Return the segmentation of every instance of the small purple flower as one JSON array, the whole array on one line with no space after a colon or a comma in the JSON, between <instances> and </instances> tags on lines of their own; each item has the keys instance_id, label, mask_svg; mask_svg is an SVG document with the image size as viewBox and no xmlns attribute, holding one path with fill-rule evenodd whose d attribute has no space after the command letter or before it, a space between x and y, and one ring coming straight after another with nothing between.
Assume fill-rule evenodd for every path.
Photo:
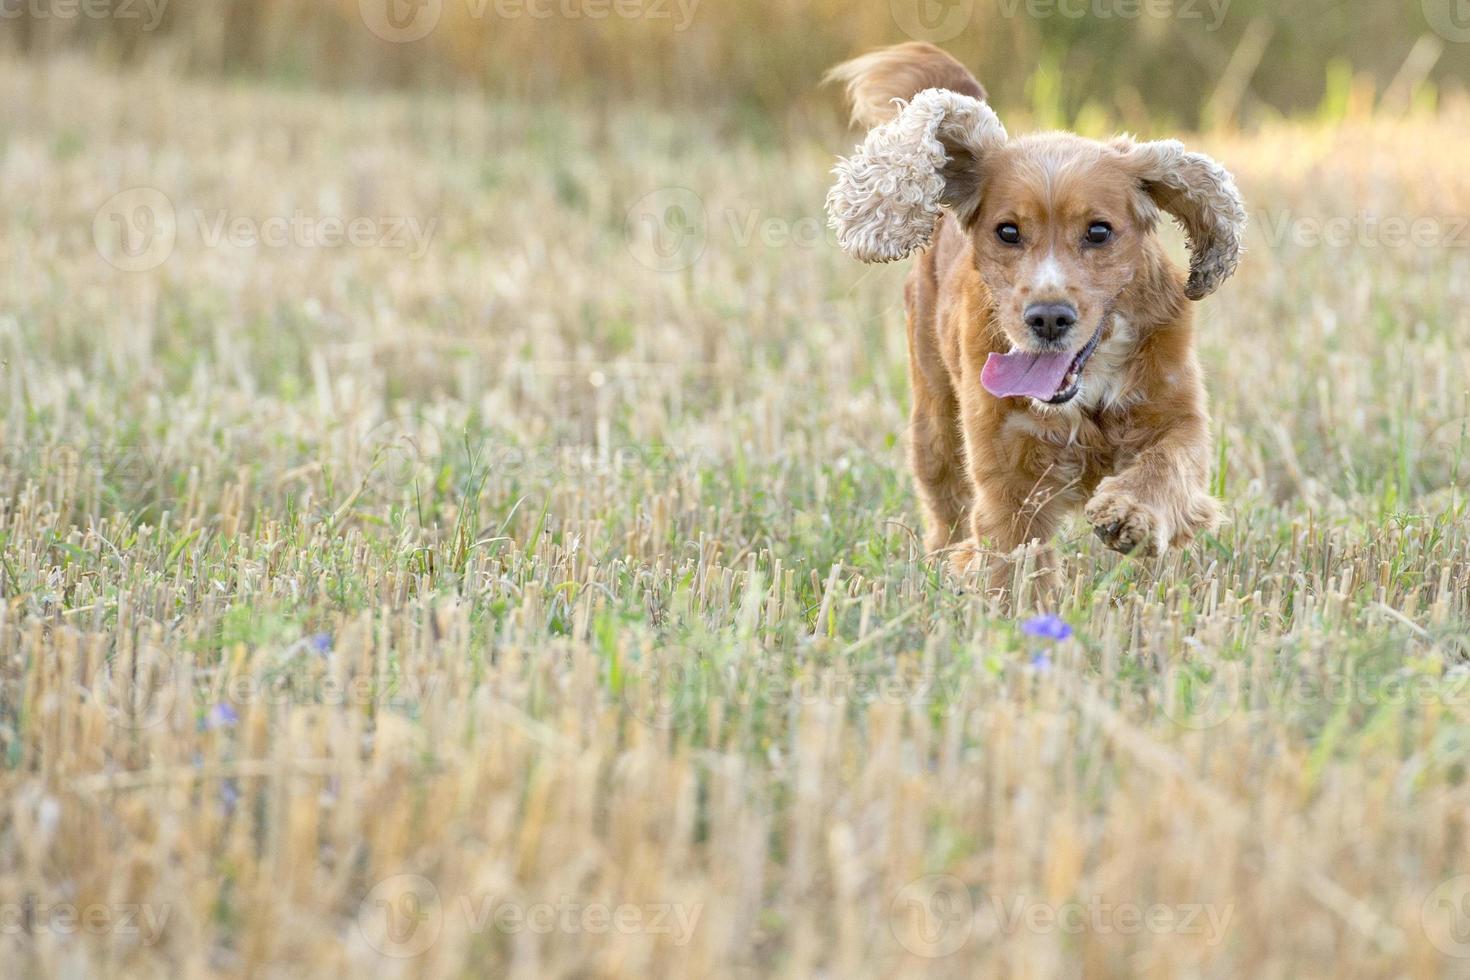
<instances>
[{"instance_id":1,"label":"small purple flower","mask_svg":"<svg viewBox=\"0 0 1470 980\"><path fill-rule=\"evenodd\" d=\"M309 643L312 650L319 654L325 655L331 651L332 647L332 635L326 632L315 634L310 638Z\"/></svg>"},{"instance_id":2,"label":"small purple flower","mask_svg":"<svg viewBox=\"0 0 1470 980\"><path fill-rule=\"evenodd\" d=\"M1035 671L1042 672L1049 670L1052 666L1052 659L1044 652L1038 652L1031 657L1030 666Z\"/></svg>"},{"instance_id":3,"label":"small purple flower","mask_svg":"<svg viewBox=\"0 0 1470 980\"><path fill-rule=\"evenodd\" d=\"M1064 620L1053 614L1044 614L1032 618L1023 623L1022 630L1027 635L1050 640L1061 641L1070 638L1073 633L1072 629Z\"/></svg>"},{"instance_id":4,"label":"small purple flower","mask_svg":"<svg viewBox=\"0 0 1470 980\"><path fill-rule=\"evenodd\" d=\"M206 728L210 730L232 727L239 723L239 715L232 705L226 702L221 702L214 705L209 712L206 721Z\"/></svg>"}]
</instances>

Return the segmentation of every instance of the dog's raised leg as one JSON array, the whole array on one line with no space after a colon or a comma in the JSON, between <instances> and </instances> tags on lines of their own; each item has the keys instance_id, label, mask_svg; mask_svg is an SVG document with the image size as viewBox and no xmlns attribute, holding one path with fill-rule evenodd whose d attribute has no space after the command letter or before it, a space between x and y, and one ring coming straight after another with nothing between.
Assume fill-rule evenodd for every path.
<instances>
[{"instance_id":1,"label":"dog's raised leg","mask_svg":"<svg viewBox=\"0 0 1470 980\"><path fill-rule=\"evenodd\" d=\"M1218 505L1207 491L1210 444L1209 427L1202 412L1185 412L1161 427L1159 436L1124 465L1116 474L1102 480L1083 511L1098 537L1112 550L1151 557L1187 543L1197 534L1212 529L1218 522Z\"/></svg>"}]
</instances>

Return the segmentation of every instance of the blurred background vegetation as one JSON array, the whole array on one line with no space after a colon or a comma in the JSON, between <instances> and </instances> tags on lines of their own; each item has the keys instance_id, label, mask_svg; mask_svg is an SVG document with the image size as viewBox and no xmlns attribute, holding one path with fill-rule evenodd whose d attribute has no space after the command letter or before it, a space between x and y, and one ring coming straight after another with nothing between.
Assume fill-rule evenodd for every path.
<instances>
[{"instance_id":1,"label":"blurred background vegetation","mask_svg":"<svg viewBox=\"0 0 1470 980\"><path fill-rule=\"evenodd\" d=\"M878 0L300 0L5 0L2 49L27 58L79 50L114 64L267 80L292 87L470 89L519 98L586 102L644 100L658 105L711 106L766 121L817 108L831 114L832 97L816 85L828 65L872 47L916 37L939 42L977 70L999 108L1038 125L1094 130L1257 125L1275 117L1321 113L1331 119L1375 112L1406 112L1462 96L1470 55L1470 4L1462 0Z\"/></svg>"}]
</instances>

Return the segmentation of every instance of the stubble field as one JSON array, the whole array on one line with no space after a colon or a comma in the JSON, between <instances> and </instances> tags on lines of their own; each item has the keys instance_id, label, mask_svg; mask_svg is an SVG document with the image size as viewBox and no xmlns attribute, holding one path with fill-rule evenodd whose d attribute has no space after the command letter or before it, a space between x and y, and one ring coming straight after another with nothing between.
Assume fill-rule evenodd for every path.
<instances>
[{"instance_id":1,"label":"stubble field","mask_svg":"<svg viewBox=\"0 0 1470 980\"><path fill-rule=\"evenodd\" d=\"M1251 209L1250 252L1238 276L1199 309L1228 525L1186 551L1142 563L1106 553L1080 524L1066 529L1063 604L1002 608L958 587L922 549L903 456L907 390L899 268L860 268L833 246L820 210L832 156L857 140L831 123L755 134L734 119L402 97L330 96L103 72L62 62L0 69L0 354L4 381L0 444L0 958L10 976L1042 976L1470 976L1470 521L1461 484L1470 438L1470 194L1466 113L1192 138L1236 172Z\"/></svg>"}]
</instances>

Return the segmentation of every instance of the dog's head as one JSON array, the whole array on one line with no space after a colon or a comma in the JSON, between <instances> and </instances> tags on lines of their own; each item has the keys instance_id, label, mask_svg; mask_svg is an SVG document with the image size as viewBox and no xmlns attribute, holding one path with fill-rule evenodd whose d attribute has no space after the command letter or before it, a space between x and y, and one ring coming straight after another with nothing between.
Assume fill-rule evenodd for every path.
<instances>
[{"instance_id":1,"label":"dog's head","mask_svg":"<svg viewBox=\"0 0 1470 980\"><path fill-rule=\"evenodd\" d=\"M1081 369L1095 349L1116 300L1139 272L1161 211L1177 219L1188 236L1192 259L1184 294L1197 301L1215 290L1237 267L1245 221L1244 205L1229 173L1216 162L1171 140L1140 143L1124 138L1104 143L1056 132L1011 140L991 108L976 98L932 88L916 95L893 119L873 129L853 156L839 161L827 206L841 246L856 258L870 262L899 260L929 244L942 208L948 210L971 240L978 272L991 293L997 324L1013 347L1013 354L993 356L984 374L985 386L997 395L1025 395L1058 404L1076 396Z\"/></svg>"}]
</instances>

